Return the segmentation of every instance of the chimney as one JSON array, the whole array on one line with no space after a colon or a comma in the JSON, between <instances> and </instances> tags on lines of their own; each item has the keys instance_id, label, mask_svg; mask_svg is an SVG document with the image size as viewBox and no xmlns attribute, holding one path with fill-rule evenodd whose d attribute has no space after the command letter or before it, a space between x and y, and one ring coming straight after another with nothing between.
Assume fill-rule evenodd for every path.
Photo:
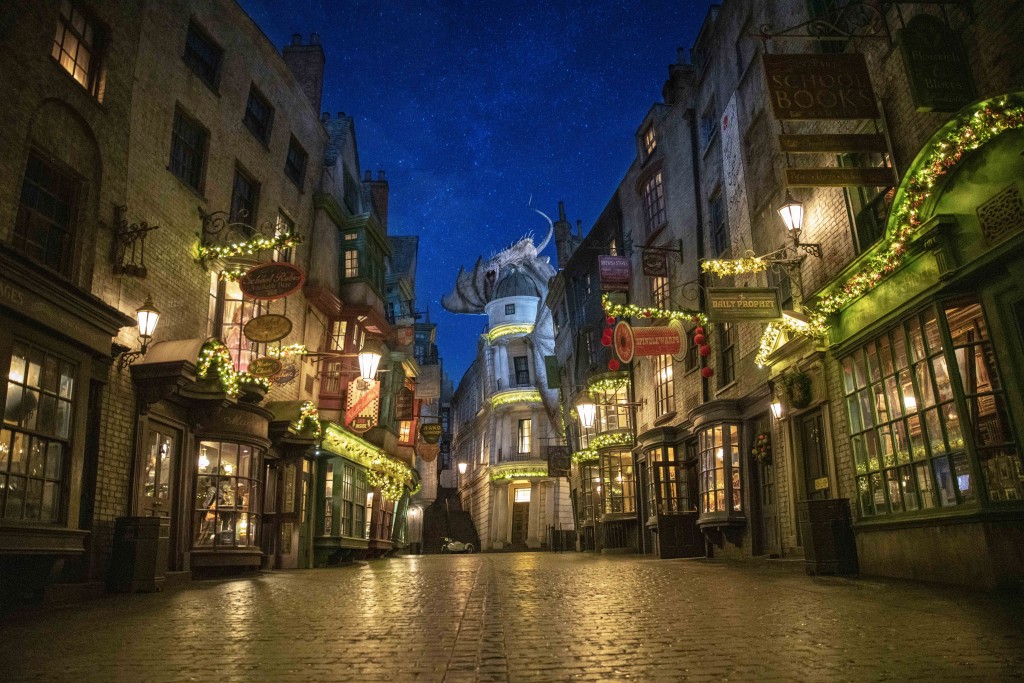
<instances>
[{"instance_id":1,"label":"chimney","mask_svg":"<svg viewBox=\"0 0 1024 683\"><path fill-rule=\"evenodd\" d=\"M364 184L369 186L373 208L377 215L386 235L387 231L388 211L389 186L383 170L378 170L377 180L373 180L370 171L366 171L364 178Z\"/></svg>"},{"instance_id":2,"label":"chimney","mask_svg":"<svg viewBox=\"0 0 1024 683\"><path fill-rule=\"evenodd\" d=\"M563 200L558 202L558 219L554 224L553 228L556 247L556 255L559 268L564 268L571 257L575 249L572 238L572 230L571 225L566 217Z\"/></svg>"},{"instance_id":3,"label":"chimney","mask_svg":"<svg viewBox=\"0 0 1024 683\"><path fill-rule=\"evenodd\" d=\"M293 34L291 44L285 47L282 52L283 59L295 78L298 84L315 111L320 111L324 73L325 58L318 34L311 34L310 44L303 46L301 34Z\"/></svg>"}]
</instances>

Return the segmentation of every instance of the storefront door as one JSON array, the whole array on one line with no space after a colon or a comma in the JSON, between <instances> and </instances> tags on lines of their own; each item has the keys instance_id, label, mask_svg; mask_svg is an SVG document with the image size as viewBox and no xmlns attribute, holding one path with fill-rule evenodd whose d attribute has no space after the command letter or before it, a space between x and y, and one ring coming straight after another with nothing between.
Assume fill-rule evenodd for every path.
<instances>
[{"instance_id":1,"label":"storefront door","mask_svg":"<svg viewBox=\"0 0 1024 683\"><path fill-rule=\"evenodd\" d=\"M139 515L167 517L171 516L171 504L174 492L174 474L176 470L181 439L180 432L164 425L151 423L147 430L143 445L144 451L144 466L142 476L142 483L139 489Z\"/></svg>"},{"instance_id":2,"label":"storefront door","mask_svg":"<svg viewBox=\"0 0 1024 683\"><path fill-rule=\"evenodd\" d=\"M526 542L528 528L529 502L518 502L513 504L511 541L513 548L525 546Z\"/></svg>"},{"instance_id":3,"label":"storefront door","mask_svg":"<svg viewBox=\"0 0 1024 683\"><path fill-rule=\"evenodd\" d=\"M830 498L830 485L822 410L818 409L796 418L801 457L803 462L804 482L807 500L822 499Z\"/></svg>"}]
</instances>

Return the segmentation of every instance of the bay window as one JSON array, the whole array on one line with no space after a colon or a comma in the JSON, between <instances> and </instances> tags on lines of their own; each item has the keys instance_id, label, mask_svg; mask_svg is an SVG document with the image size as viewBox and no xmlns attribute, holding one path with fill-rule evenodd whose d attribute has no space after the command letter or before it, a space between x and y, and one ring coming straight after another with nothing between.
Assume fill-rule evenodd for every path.
<instances>
[{"instance_id":1,"label":"bay window","mask_svg":"<svg viewBox=\"0 0 1024 683\"><path fill-rule=\"evenodd\" d=\"M261 450L244 445L230 442L200 441L195 490L195 534L193 546L197 548L247 547L257 546L260 512L258 487L262 464Z\"/></svg>"},{"instance_id":2,"label":"bay window","mask_svg":"<svg viewBox=\"0 0 1024 683\"><path fill-rule=\"evenodd\" d=\"M601 484L603 488L604 514L635 513L634 475L633 471L632 454L629 450L624 450L601 454Z\"/></svg>"},{"instance_id":3,"label":"bay window","mask_svg":"<svg viewBox=\"0 0 1024 683\"><path fill-rule=\"evenodd\" d=\"M725 423L708 426L700 430L698 436L698 451L700 512L702 516L741 512L743 508L740 438L740 429L738 425Z\"/></svg>"}]
</instances>

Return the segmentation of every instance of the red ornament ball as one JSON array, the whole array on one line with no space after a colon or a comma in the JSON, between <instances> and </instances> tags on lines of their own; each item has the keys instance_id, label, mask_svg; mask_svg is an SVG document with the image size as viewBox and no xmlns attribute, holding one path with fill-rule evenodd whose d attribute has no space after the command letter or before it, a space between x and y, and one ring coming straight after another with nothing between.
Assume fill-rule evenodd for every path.
<instances>
[{"instance_id":1,"label":"red ornament ball","mask_svg":"<svg viewBox=\"0 0 1024 683\"><path fill-rule=\"evenodd\" d=\"M601 340L601 345L606 347L611 346L612 342L612 340L610 336L603 336Z\"/></svg>"},{"instance_id":2,"label":"red ornament ball","mask_svg":"<svg viewBox=\"0 0 1024 683\"><path fill-rule=\"evenodd\" d=\"M696 334L693 338L693 343L699 346L704 345L706 340L705 335L701 334Z\"/></svg>"},{"instance_id":3,"label":"red ornament ball","mask_svg":"<svg viewBox=\"0 0 1024 683\"><path fill-rule=\"evenodd\" d=\"M714 372L713 368L709 367L705 367L701 369L701 374L703 378L707 379L713 376Z\"/></svg>"},{"instance_id":4,"label":"red ornament ball","mask_svg":"<svg viewBox=\"0 0 1024 683\"><path fill-rule=\"evenodd\" d=\"M607 365L609 369L614 372L619 370L620 366L619 360L614 359L609 360Z\"/></svg>"},{"instance_id":5,"label":"red ornament ball","mask_svg":"<svg viewBox=\"0 0 1024 683\"><path fill-rule=\"evenodd\" d=\"M696 335L700 335L704 334L704 330L702 326L697 326L694 330L694 334Z\"/></svg>"},{"instance_id":6,"label":"red ornament ball","mask_svg":"<svg viewBox=\"0 0 1024 683\"><path fill-rule=\"evenodd\" d=\"M709 355L711 351L710 346L705 344L700 346L699 351L700 355L705 357Z\"/></svg>"},{"instance_id":7,"label":"red ornament ball","mask_svg":"<svg viewBox=\"0 0 1024 683\"><path fill-rule=\"evenodd\" d=\"M612 326L614 325L616 321L615 317L611 316L607 316L606 321L607 325Z\"/></svg>"}]
</instances>

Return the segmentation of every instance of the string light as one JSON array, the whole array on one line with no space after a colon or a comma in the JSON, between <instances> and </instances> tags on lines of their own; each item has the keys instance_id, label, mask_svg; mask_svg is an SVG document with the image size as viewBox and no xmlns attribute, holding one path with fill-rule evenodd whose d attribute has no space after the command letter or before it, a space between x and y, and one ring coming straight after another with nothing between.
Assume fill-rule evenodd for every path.
<instances>
[{"instance_id":1,"label":"string light","mask_svg":"<svg viewBox=\"0 0 1024 683\"><path fill-rule=\"evenodd\" d=\"M627 431L603 433L590 438L588 448L590 450L600 449L615 446L633 446L633 436L631 432Z\"/></svg>"},{"instance_id":2,"label":"string light","mask_svg":"<svg viewBox=\"0 0 1024 683\"><path fill-rule=\"evenodd\" d=\"M384 499L390 501L399 501L407 486L411 492L414 487L415 476L412 469L403 462L393 459L380 449L330 423L324 433L323 445L331 452L361 464L367 467L367 481L373 488L379 488Z\"/></svg>"},{"instance_id":3,"label":"string light","mask_svg":"<svg viewBox=\"0 0 1024 683\"><path fill-rule=\"evenodd\" d=\"M195 259L199 261L234 257L246 255L255 255L268 250L287 250L302 242L298 235L283 232L270 237L263 235L258 235L248 240L220 246L200 243L196 243L192 249Z\"/></svg>"},{"instance_id":4,"label":"string light","mask_svg":"<svg viewBox=\"0 0 1024 683\"><path fill-rule=\"evenodd\" d=\"M542 400L539 390L534 389L532 390L524 390L506 391L492 396L490 400L492 408L497 408L501 406L516 403L540 403Z\"/></svg>"},{"instance_id":5,"label":"string light","mask_svg":"<svg viewBox=\"0 0 1024 683\"><path fill-rule=\"evenodd\" d=\"M704 273L711 273L719 277L759 273L767 270L770 264L763 257L752 256L739 259L714 259L701 261L701 268Z\"/></svg>"},{"instance_id":6,"label":"string light","mask_svg":"<svg viewBox=\"0 0 1024 683\"><path fill-rule=\"evenodd\" d=\"M518 334L529 334L533 332L534 328L534 324L524 323L519 323L515 324L505 324L496 326L483 335L488 343L492 343L497 339L507 336Z\"/></svg>"},{"instance_id":7,"label":"string light","mask_svg":"<svg viewBox=\"0 0 1024 683\"><path fill-rule=\"evenodd\" d=\"M597 461L599 459L599 455L596 450L587 448L574 452L571 457L574 463L581 464Z\"/></svg>"},{"instance_id":8,"label":"string light","mask_svg":"<svg viewBox=\"0 0 1024 683\"><path fill-rule=\"evenodd\" d=\"M322 437L322 425L320 421L317 407L312 402L307 400L302 402L300 406L300 416L293 425L297 432L302 432L308 429L312 429L312 438L318 440Z\"/></svg>"},{"instance_id":9,"label":"string light","mask_svg":"<svg viewBox=\"0 0 1024 683\"><path fill-rule=\"evenodd\" d=\"M673 310L650 307L643 307L631 304L615 304L605 293L602 297L602 305L605 312L608 316L619 318L624 317L659 319L668 319L687 320L707 325L707 318L703 312L695 310Z\"/></svg>"},{"instance_id":10,"label":"string light","mask_svg":"<svg viewBox=\"0 0 1024 683\"><path fill-rule=\"evenodd\" d=\"M620 390L628 388L630 384L630 380L628 376L599 379L588 383L588 391L591 397L596 400L603 397L604 394L617 394Z\"/></svg>"},{"instance_id":11,"label":"string light","mask_svg":"<svg viewBox=\"0 0 1024 683\"><path fill-rule=\"evenodd\" d=\"M288 345L276 347L272 347L267 350L267 356L280 359L295 356L303 356L309 353L305 345L300 343L296 343Z\"/></svg>"},{"instance_id":12,"label":"string light","mask_svg":"<svg viewBox=\"0 0 1024 683\"><path fill-rule=\"evenodd\" d=\"M493 471L490 476L490 481L499 481L505 479L509 480L513 479L539 477L548 477L547 469L532 469L518 468L516 469L508 469Z\"/></svg>"},{"instance_id":13,"label":"string light","mask_svg":"<svg viewBox=\"0 0 1024 683\"><path fill-rule=\"evenodd\" d=\"M212 375L216 376L223 391L232 398L237 397L240 392L240 385L245 385L261 388L265 391L269 390L270 384L266 378L256 377L246 372L237 372L234 367L234 363L229 351L223 343L216 339L210 339L201 347L198 359L196 375L197 379L206 379Z\"/></svg>"}]
</instances>

